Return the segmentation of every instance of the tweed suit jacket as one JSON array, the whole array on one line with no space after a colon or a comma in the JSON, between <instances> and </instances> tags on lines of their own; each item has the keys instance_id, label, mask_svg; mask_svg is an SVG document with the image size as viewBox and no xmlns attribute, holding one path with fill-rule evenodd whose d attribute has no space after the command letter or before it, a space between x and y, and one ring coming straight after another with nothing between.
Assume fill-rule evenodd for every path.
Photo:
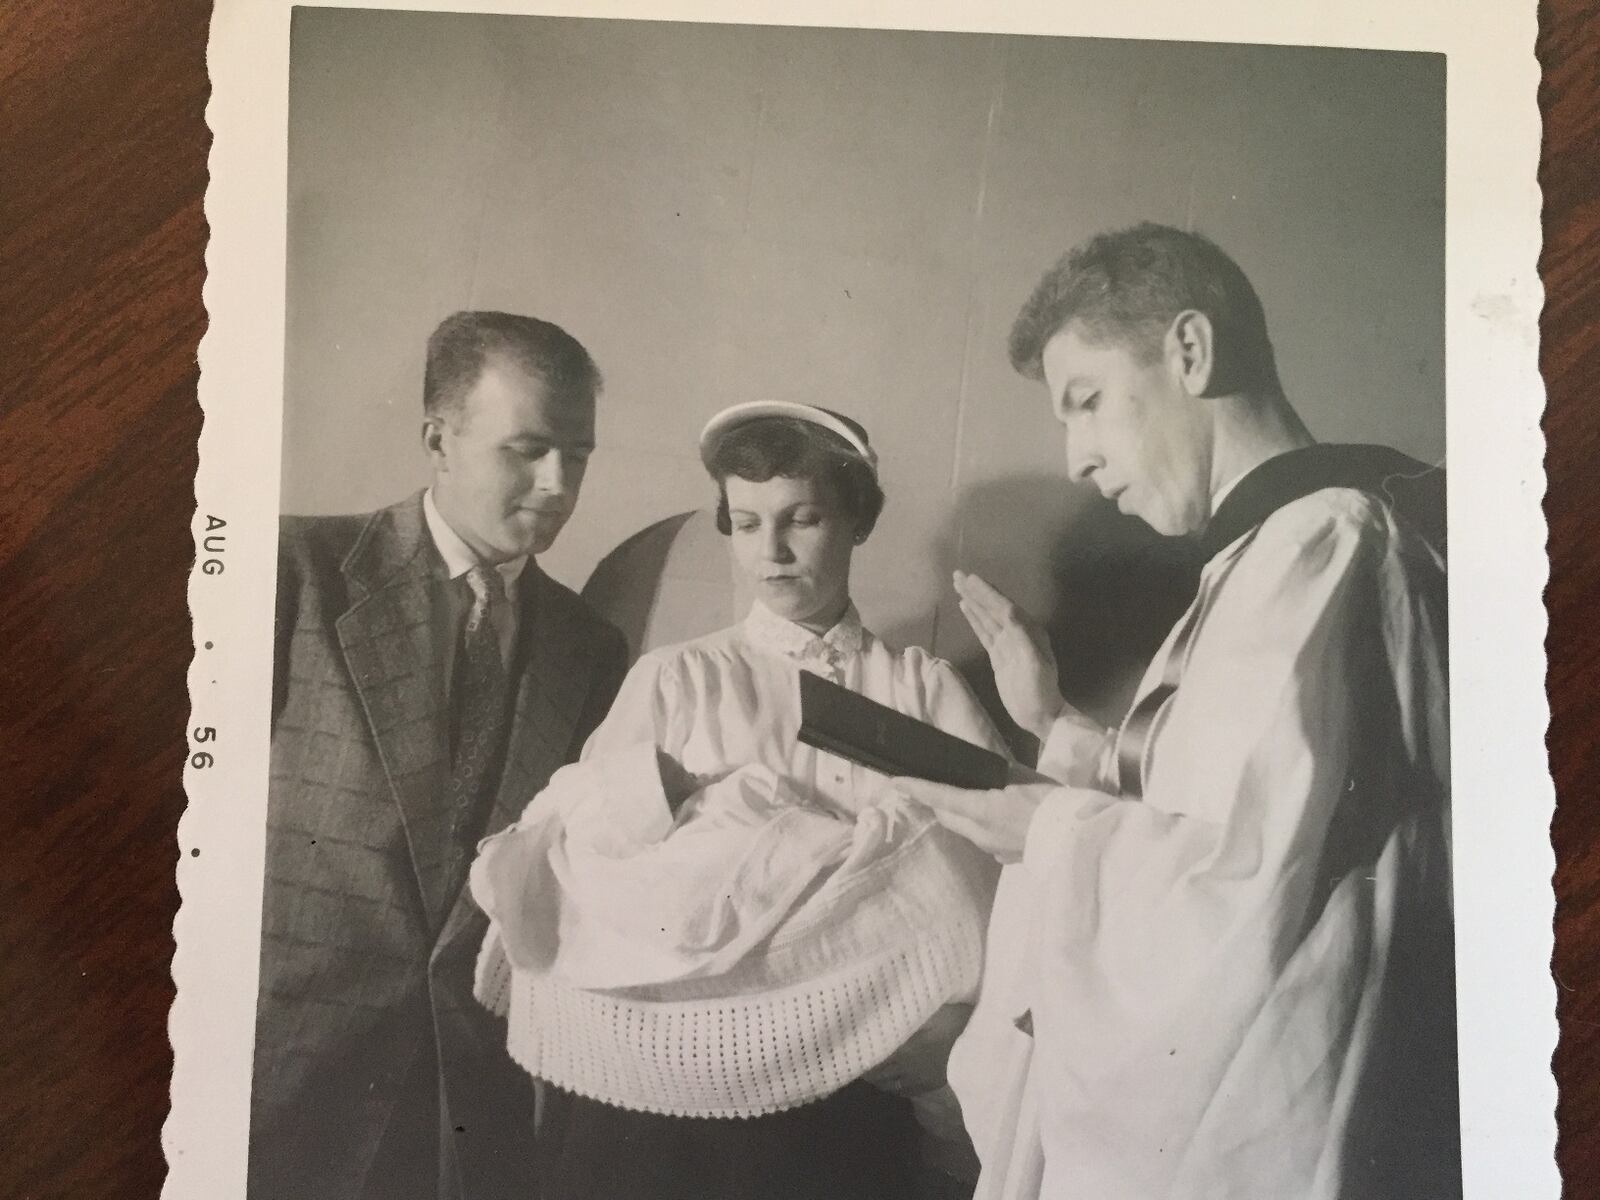
<instances>
[{"instance_id":1,"label":"tweed suit jacket","mask_svg":"<svg viewBox=\"0 0 1600 1200\"><path fill-rule=\"evenodd\" d=\"M487 924L450 862L448 694L433 607L444 566L424 523L420 494L370 515L283 519L280 547L267 853L250 1143L250 1200L433 1200L535 1196L531 1081L507 1057L504 1025L471 997L472 965ZM611 703L627 663L622 635L530 561L519 583L519 633L511 664L513 707L505 761L484 835L510 825L558 767L573 760Z\"/></svg>"}]
</instances>

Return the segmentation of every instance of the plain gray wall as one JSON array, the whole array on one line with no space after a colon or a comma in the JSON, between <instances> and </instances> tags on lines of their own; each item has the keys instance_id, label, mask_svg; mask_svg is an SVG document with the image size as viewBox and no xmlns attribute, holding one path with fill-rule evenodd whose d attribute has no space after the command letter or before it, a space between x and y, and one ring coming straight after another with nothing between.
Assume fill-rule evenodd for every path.
<instances>
[{"instance_id":1,"label":"plain gray wall","mask_svg":"<svg viewBox=\"0 0 1600 1200\"><path fill-rule=\"evenodd\" d=\"M424 338L453 309L502 308L554 319L590 347L607 378L596 453L577 514L543 565L576 587L605 553L649 522L708 500L694 441L703 419L727 404L763 396L817 401L859 417L880 449L889 509L858 561L855 593L870 625L962 660L973 646L947 595L950 566L980 569L1033 608L1079 626L1088 660L1106 638L1147 647L1176 601L1157 597L1141 634L1101 611L1158 591L1176 570L1161 549L1061 478L1062 443L1041 388L1011 373L1003 349L1011 319L1043 269L1076 241L1145 218L1203 230L1236 257L1262 294L1288 394L1318 438L1384 442L1431 461L1443 456L1444 66L1441 56L1290 48L298 9L293 21L284 510L311 513L373 509L426 482L418 435Z\"/></svg>"}]
</instances>

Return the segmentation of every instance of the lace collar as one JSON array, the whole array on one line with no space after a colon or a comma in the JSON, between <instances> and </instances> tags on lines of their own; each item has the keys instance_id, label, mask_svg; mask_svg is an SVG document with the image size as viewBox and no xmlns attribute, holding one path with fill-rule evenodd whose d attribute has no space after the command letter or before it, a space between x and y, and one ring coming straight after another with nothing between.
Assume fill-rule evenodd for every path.
<instances>
[{"instance_id":1,"label":"lace collar","mask_svg":"<svg viewBox=\"0 0 1600 1200\"><path fill-rule=\"evenodd\" d=\"M849 605L840 620L824 634L819 635L776 615L756 601L744 622L745 635L753 645L800 661L817 661L839 663L860 653L865 643L866 633L854 604Z\"/></svg>"}]
</instances>

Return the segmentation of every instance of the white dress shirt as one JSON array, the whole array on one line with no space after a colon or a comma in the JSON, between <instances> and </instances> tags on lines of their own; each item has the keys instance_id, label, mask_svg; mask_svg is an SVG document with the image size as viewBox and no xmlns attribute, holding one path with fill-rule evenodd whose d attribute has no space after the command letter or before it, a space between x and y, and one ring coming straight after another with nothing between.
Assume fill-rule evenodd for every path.
<instances>
[{"instance_id":1,"label":"white dress shirt","mask_svg":"<svg viewBox=\"0 0 1600 1200\"><path fill-rule=\"evenodd\" d=\"M430 488L424 492L423 507L425 521L433 542L445 564L447 584L438 589L436 611L439 615L439 642L443 650L443 680L451 681L457 642L474 599L465 577L479 562L478 557L440 513ZM509 665L520 623L519 580L529 560L524 556L494 565L504 587L507 604L493 610L503 664Z\"/></svg>"}]
</instances>

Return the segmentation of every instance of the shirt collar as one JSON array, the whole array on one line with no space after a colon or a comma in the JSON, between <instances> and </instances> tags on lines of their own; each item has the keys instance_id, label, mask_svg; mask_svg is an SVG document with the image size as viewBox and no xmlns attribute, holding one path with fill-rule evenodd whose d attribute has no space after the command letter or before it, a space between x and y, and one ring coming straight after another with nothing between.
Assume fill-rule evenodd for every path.
<instances>
[{"instance_id":1,"label":"shirt collar","mask_svg":"<svg viewBox=\"0 0 1600 1200\"><path fill-rule=\"evenodd\" d=\"M459 579L479 563L477 556L439 512L430 488L424 492L423 505L425 520L435 545L444 561L448 578L452 580ZM508 597L513 594L513 587L528 563L528 556L524 555L503 563L495 564L495 569L502 576Z\"/></svg>"},{"instance_id":2,"label":"shirt collar","mask_svg":"<svg viewBox=\"0 0 1600 1200\"><path fill-rule=\"evenodd\" d=\"M863 648L866 632L853 603L849 605L840 620L824 634L819 635L773 613L758 602L754 602L744 624L745 635L756 646L798 660L832 660L856 656Z\"/></svg>"},{"instance_id":3,"label":"shirt collar","mask_svg":"<svg viewBox=\"0 0 1600 1200\"><path fill-rule=\"evenodd\" d=\"M1236 475L1224 484L1211 496L1211 512L1215 514L1227 496L1250 471L1247 470Z\"/></svg>"},{"instance_id":4,"label":"shirt collar","mask_svg":"<svg viewBox=\"0 0 1600 1200\"><path fill-rule=\"evenodd\" d=\"M1218 513L1227 497L1234 491L1243 480L1257 473L1264 464L1272 461L1281 454L1263 460L1241 471L1220 486L1211 496L1211 513L1213 517Z\"/></svg>"}]
</instances>

